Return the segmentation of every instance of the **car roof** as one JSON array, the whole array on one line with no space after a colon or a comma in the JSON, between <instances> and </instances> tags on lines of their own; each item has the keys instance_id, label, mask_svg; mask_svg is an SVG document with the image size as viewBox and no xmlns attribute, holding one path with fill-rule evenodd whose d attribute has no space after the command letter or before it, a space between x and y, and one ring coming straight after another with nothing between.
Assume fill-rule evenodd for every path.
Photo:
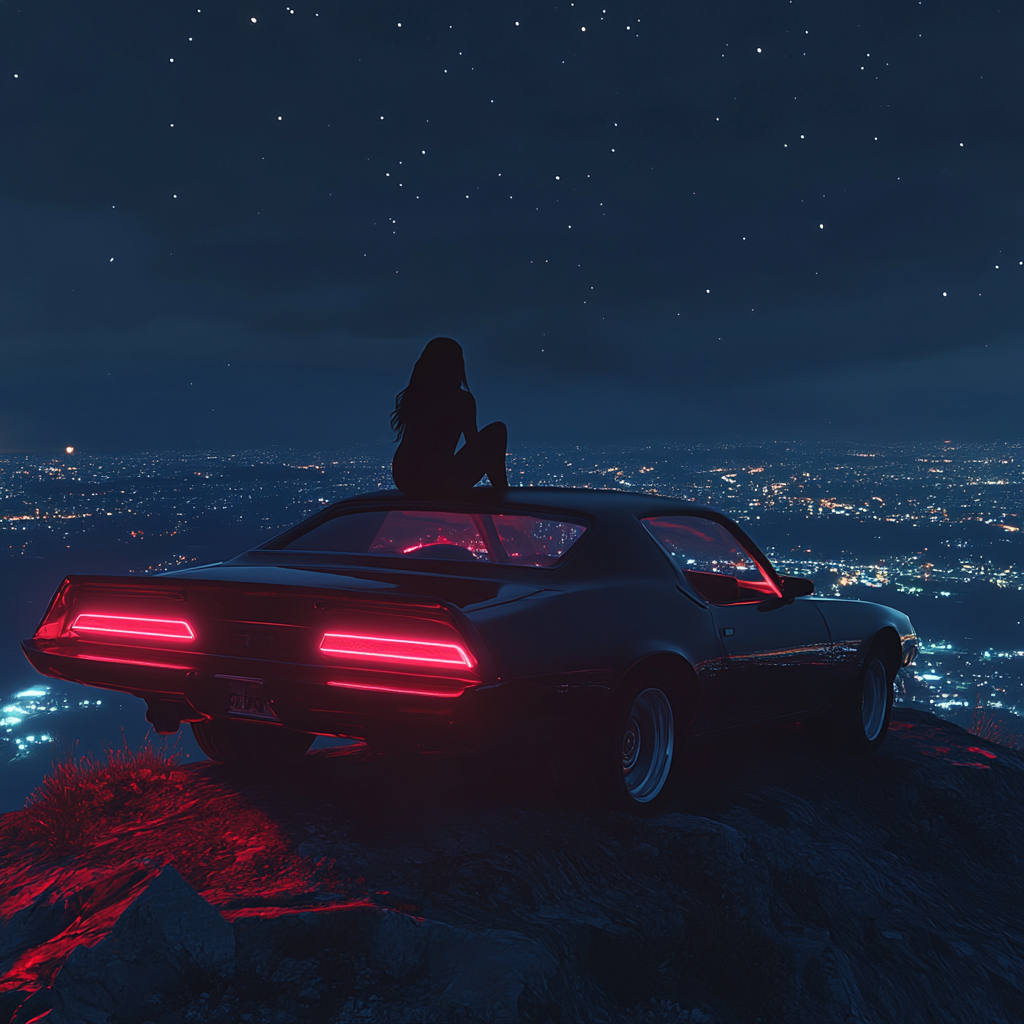
<instances>
[{"instance_id":1,"label":"car roof","mask_svg":"<svg viewBox=\"0 0 1024 1024\"><path fill-rule=\"evenodd\" d=\"M612 528L584 538L579 552L575 546L564 564L545 568L541 571L578 571L592 575L598 565L603 573L618 560L632 572L639 566L668 566L657 544L638 544L645 532L636 520L646 517L681 515L705 516L722 524L736 536L752 555L772 571L769 560L739 525L723 512L710 507L668 496L609 489L549 487L514 487L505 492L496 492L489 487L476 487L459 499L415 499L397 490L384 490L357 495L329 505L250 552L279 550L293 539L336 517L363 510L379 512L390 508L396 511L461 512L503 514L516 513L583 519ZM488 571L536 571L526 566L488 566Z\"/></svg>"},{"instance_id":2,"label":"car roof","mask_svg":"<svg viewBox=\"0 0 1024 1024\"><path fill-rule=\"evenodd\" d=\"M503 494L486 487L476 487L464 497L456 499L414 499L397 490L383 490L354 496L330 506L331 511L340 512L366 505L407 509L419 508L446 509L491 507L505 511L541 511L592 516L596 518L626 516L634 517L664 514L695 514L710 513L718 519L723 514L717 510L691 502L662 495L607 489L551 487L513 487Z\"/></svg>"},{"instance_id":3,"label":"car roof","mask_svg":"<svg viewBox=\"0 0 1024 1024\"><path fill-rule=\"evenodd\" d=\"M396 509L446 511L486 509L495 512L521 511L525 514L577 515L624 526L627 519L664 515L702 515L725 525L753 555L773 572L770 561L756 543L734 519L718 509L668 496L611 489L530 486L510 488L507 492L495 492L491 487L475 487L462 499L416 500L397 490L385 490L354 496L326 507L313 518L316 522L365 507L379 509L392 506Z\"/></svg>"}]
</instances>

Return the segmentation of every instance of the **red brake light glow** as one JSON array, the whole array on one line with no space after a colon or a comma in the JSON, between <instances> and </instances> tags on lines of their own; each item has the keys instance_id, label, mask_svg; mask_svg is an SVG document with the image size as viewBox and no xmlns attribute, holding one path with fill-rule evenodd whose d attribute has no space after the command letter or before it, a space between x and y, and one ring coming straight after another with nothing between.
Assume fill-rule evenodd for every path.
<instances>
[{"instance_id":1,"label":"red brake light glow","mask_svg":"<svg viewBox=\"0 0 1024 1024\"><path fill-rule=\"evenodd\" d=\"M103 635L188 641L194 640L195 636L189 624L182 620L171 620L115 615L84 613L78 615L71 627L72 632Z\"/></svg>"},{"instance_id":2,"label":"red brake light glow","mask_svg":"<svg viewBox=\"0 0 1024 1024\"><path fill-rule=\"evenodd\" d=\"M320 645L321 652L330 655L343 655L403 662L410 662L450 667L471 668L475 665L469 653L460 644L357 635L325 633Z\"/></svg>"},{"instance_id":3,"label":"red brake light glow","mask_svg":"<svg viewBox=\"0 0 1024 1024\"><path fill-rule=\"evenodd\" d=\"M180 671L191 671L190 666L132 659L127 659L112 657L77 653L72 656L81 660L101 662L105 664L121 664L141 667L165 669Z\"/></svg>"},{"instance_id":4,"label":"red brake light glow","mask_svg":"<svg viewBox=\"0 0 1024 1024\"><path fill-rule=\"evenodd\" d=\"M331 681L327 684L331 686L364 691L378 692L392 694L439 698L457 698L465 691L465 687L449 690L409 689L358 683Z\"/></svg>"}]
</instances>

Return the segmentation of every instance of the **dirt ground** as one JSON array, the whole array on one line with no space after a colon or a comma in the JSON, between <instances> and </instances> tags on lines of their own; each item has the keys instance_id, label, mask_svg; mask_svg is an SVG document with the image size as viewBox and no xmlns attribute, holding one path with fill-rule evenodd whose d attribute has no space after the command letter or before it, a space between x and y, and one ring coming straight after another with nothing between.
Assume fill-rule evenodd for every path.
<instances>
[{"instance_id":1,"label":"dirt ground","mask_svg":"<svg viewBox=\"0 0 1024 1024\"><path fill-rule=\"evenodd\" d=\"M437 1022L482 1020L651 1022L1014 1021L1024 1019L1023 756L921 712L899 709L881 752L865 760L812 747L796 727L695 746L684 752L683 781L666 812L652 819L564 805L542 765L433 755L400 758L341 748L316 752L273 776L243 776L210 763L127 773L62 799L86 811L59 835L60 813L41 825L28 810L3 817L0 874L0 1021L26 1021L53 1005L53 1024L78 1003L65 962L74 946L96 946L167 864L235 927L234 968L135 1005L122 998L107 1021L170 1024L192 1020Z\"/></svg>"}]
</instances>

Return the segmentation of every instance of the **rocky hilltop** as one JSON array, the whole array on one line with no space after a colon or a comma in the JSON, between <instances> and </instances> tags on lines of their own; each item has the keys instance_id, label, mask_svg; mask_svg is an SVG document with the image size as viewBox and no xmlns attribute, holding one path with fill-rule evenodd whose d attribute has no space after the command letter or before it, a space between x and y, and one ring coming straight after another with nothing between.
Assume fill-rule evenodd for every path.
<instances>
[{"instance_id":1,"label":"rocky hilltop","mask_svg":"<svg viewBox=\"0 0 1024 1024\"><path fill-rule=\"evenodd\" d=\"M1024 1021L1024 872L1022 868L1024 757L923 712L901 710L879 755L864 761L813 748L797 728L688 750L685 783L669 813L646 820L604 811L565 809L538 767L423 756L411 762L338 749L309 755L284 776L243 780L214 765L123 764L79 778L67 772L34 807L5 816L0 827L0 1023L179 1024L186 1021L323 1022L601 1021L640 1024L1006 1022Z\"/></svg>"}]
</instances>

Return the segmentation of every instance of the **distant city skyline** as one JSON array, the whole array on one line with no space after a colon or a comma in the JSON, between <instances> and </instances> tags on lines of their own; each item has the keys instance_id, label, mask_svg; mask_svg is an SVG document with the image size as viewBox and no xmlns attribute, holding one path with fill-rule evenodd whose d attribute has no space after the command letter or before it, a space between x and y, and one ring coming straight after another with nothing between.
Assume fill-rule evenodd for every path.
<instances>
[{"instance_id":1,"label":"distant city skyline","mask_svg":"<svg viewBox=\"0 0 1024 1024\"><path fill-rule=\"evenodd\" d=\"M1024 734L1024 568L1020 557L1024 539L1024 443L848 446L776 443L760 445L570 447L520 446L509 456L509 477L521 485L603 487L662 493L718 507L740 521L782 573L813 578L819 595L862 598L896 606L909 614L922 640L919 658L897 681L897 698L970 726L982 715L995 735L1013 743ZM32 758L41 759L67 728L114 737L123 726L141 742L145 724L131 697L79 693L77 688L35 676L20 654L17 643L32 632L55 586L66 573L157 573L229 557L330 504L351 495L390 486L390 445L384 443L340 449L262 449L0 456L0 560L6 586L0 590L0 766L7 760L28 779L35 778ZM179 756L202 756L187 737Z\"/></svg>"}]
</instances>

